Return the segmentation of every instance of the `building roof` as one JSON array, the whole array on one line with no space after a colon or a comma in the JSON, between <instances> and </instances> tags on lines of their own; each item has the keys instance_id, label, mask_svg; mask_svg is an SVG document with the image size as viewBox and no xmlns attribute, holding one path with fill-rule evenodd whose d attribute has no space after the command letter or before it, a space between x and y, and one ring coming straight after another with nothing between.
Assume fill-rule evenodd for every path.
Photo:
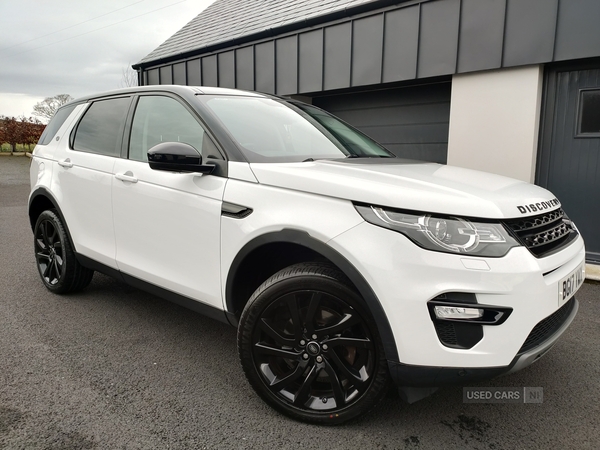
<instances>
[{"instance_id":1,"label":"building roof","mask_svg":"<svg viewBox=\"0 0 600 450\"><path fill-rule=\"evenodd\" d=\"M380 7L384 4L401 3L402 0L389 1L377 0L217 0L133 67L148 63L175 59L178 55L187 56L193 52L210 51L224 45L236 45L256 38L261 34L267 36L309 25L311 21L328 18L336 14L344 16L362 8L368 10Z\"/></svg>"}]
</instances>

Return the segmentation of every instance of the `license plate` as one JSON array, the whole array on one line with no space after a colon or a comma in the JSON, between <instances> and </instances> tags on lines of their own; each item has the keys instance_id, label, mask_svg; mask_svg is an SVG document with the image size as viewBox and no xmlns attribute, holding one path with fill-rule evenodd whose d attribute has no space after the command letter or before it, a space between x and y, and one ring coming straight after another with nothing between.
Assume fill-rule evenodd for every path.
<instances>
[{"instance_id":1,"label":"license plate","mask_svg":"<svg viewBox=\"0 0 600 450\"><path fill-rule=\"evenodd\" d=\"M569 300L574 295L584 282L585 278L585 264L581 264L581 265L568 275L561 280L558 285L558 301L559 307Z\"/></svg>"}]
</instances>

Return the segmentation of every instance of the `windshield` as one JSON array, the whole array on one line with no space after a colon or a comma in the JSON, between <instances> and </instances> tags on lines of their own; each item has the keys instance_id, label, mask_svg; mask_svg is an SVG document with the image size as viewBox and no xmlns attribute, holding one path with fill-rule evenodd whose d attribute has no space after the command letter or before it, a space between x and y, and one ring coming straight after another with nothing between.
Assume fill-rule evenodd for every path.
<instances>
[{"instance_id":1,"label":"windshield","mask_svg":"<svg viewBox=\"0 0 600 450\"><path fill-rule=\"evenodd\" d=\"M297 162L309 160L354 157L394 157L394 155L365 135L336 118L317 108L303 104L282 102L266 98L222 96L203 96L202 100L222 123L247 157L249 162Z\"/></svg>"}]
</instances>

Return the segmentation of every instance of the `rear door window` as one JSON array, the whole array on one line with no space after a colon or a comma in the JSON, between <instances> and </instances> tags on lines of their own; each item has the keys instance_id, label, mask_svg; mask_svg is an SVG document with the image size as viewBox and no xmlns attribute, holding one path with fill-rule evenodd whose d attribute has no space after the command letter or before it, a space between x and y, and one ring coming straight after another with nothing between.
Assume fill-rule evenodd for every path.
<instances>
[{"instance_id":1,"label":"rear door window","mask_svg":"<svg viewBox=\"0 0 600 450\"><path fill-rule=\"evenodd\" d=\"M130 103L130 97L124 97L97 101L92 103L79 123L73 141L73 149L81 151L117 157L120 156L123 132Z\"/></svg>"}]
</instances>

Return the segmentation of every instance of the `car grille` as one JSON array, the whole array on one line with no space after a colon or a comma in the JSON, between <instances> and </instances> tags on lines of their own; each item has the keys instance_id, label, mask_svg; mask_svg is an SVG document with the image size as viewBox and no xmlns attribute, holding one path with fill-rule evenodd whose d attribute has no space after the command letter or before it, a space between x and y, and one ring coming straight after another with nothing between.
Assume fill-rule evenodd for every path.
<instances>
[{"instance_id":1,"label":"car grille","mask_svg":"<svg viewBox=\"0 0 600 450\"><path fill-rule=\"evenodd\" d=\"M483 337L483 329L482 325L471 323L459 323L453 322L435 321L434 325L439 339L444 346L452 348L469 349L476 345Z\"/></svg>"},{"instance_id":2,"label":"car grille","mask_svg":"<svg viewBox=\"0 0 600 450\"><path fill-rule=\"evenodd\" d=\"M443 344L448 347L455 347L458 345L456 333L455 328L453 323L449 322L436 322L434 323L438 337Z\"/></svg>"},{"instance_id":3,"label":"car grille","mask_svg":"<svg viewBox=\"0 0 600 450\"><path fill-rule=\"evenodd\" d=\"M542 257L559 250L567 245L576 238L578 233L562 209L558 209L550 212L535 216L523 218L505 220L504 223L515 235L522 245L526 246L536 257Z\"/></svg>"},{"instance_id":4,"label":"car grille","mask_svg":"<svg viewBox=\"0 0 600 450\"><path fill-rule=\"evenodd\" d=\"M551 315L544 319L535 326L519 351L519 353L525 352L543 343L559 329L571 313L575 305L575 299L573 298Z\"/></svg>"}]
</instances>

